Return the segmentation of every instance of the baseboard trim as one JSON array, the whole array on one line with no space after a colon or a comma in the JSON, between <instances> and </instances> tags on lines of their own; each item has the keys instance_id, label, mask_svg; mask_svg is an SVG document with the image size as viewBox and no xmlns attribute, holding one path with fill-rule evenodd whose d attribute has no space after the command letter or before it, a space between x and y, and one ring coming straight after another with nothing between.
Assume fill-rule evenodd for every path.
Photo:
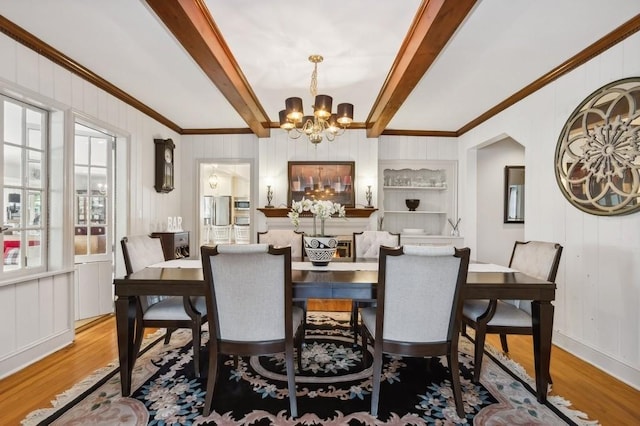
<instances>
[{"instance_id":1,"label":"baseboard trim","mask_svg":"<svg viewBox=\"0 0 640 426\"><path fill-rule=\"evenodd\" d=\"M591 364L610 375L636 389L640 391L640 370L624 363L583 343L572 338L561 334L556 331L553 338L553 344L563 349L586 362Z\"/></svg>"}]
</instances>

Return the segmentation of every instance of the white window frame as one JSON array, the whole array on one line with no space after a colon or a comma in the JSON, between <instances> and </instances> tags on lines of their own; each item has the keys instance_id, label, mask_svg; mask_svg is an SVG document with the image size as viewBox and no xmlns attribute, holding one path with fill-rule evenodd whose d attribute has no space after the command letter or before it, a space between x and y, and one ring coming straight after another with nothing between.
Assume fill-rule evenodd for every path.
<instances>
[{"instance_id":1,"label":"white window frame","mask_svg":"<svg viewBox=\"0 0 640 426\"><path fill-rule=\"evenodd\" d=\"M0 164L4 166L5 146L21 149L20 159L22 171L19 184L6 184L4 173L0 173L0 211L2 215L2 227L4 231L0 237L3 250L2 264L0 269L3 279L24 276L47 271L48 267L48 184L48 164L50 144L49 135L49 111L4 95L0 93L0 134L2 138L2 149L0 149ZM21 143L16 143L5 141L5 102L19 106L22 110L21 119ZM5 190L10 190L20 194L21 204L18 227L13 222L11 229L5 230L10 224L7 215L7 207L5 203ZM5 265L4 240L9 237L8 233L18 232L19 238L20 255L17 265ZM29 153L37 153L40 157L40 186L30 186ZM25 208L29 199L28 195L36 192L40 192L40 209L38 223L33 220L29 222L30 216L29 209ZM29 265L29 236L39 234L39 249L40 262L36 265ZM27 140L30 129L35 129L41 132L41 148L30 147ZM28 109L41 114L42 118L39 129L27 124L27 113Z\"/></svg>"}]
</instances>

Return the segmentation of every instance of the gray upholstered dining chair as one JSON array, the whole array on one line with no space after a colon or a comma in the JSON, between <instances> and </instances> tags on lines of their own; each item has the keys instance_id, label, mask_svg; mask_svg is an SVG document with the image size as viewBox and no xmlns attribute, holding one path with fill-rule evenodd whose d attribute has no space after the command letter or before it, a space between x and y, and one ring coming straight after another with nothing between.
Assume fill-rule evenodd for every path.
<instances>
[{"instance_id":1,"label":"gray upholstered dining chair","mask_svg":"<svg viewBox=\"0 0 640 426\"><path fill-rule=\"evenodd\" d=\"M201 326L207 322L207 312L206 301L204 297L185 298L181 296L173 296L151 295L138 297L136 305L135 352L138 353L143 337L145 328L166 328L165 344L169 343L172 331L178 328L188 328L192 330L194 367L197 378L200 374L200 358ZM131 274L151 265L165 261L160 238L152 237L145 235L134 235L121 238L121 243L127 275Z\"/></svg>"},{"instance_id":2,"label":"gray upholstered dining chair","mask_svg":"<svg viewBox=\"0 0 640 426\"><path fill-rule=\"evenodd\" d=\"M393 233L386 231L371 231L353 232L353 258L354 262L360 259L379 259L380 246L397 247L400 245L400 234ZM353 346L357 345L357 339L359 326L358 313L360 307L367 306L375 306L375 299L353 299L351 311L351 323L354 339Z\"/></svg>"},{"instance_id":3,"label":"gray upholstered dining chair","mask_svg":"<svg viewBox=\"0 0 640 426\"><path fill-rule=\"evenodd\" d=\"M291 255L292 259L302 260L304 255L303 244L303 233L297 231L285 229L281 230L274 229L263 232L257 232L257 243L270 244L276 247L280 247L291 246Z\"/></svg>"},{"instance_id":4,"label":"gray upholstered dining chair","mask_svg":"<svg viewBox=\"0 0 640 426\"><path fill-rule=\"evenodd\" d=\"M486 334L499 334L503 351L508 354L507 334L533 335L532 302L528 300L497 300L468 300L463 303L463 334L466 335L466 326L472 327L475 331L474 370L474 382L479 380L482 364L482 359ZM509 267L525 274L554 283L557 272L563 248L560 244L550 242L534 241L521 242L516 240L510 259ZM551 382L551 377L547 370L549 382Z\"/></svg>"},{"instance_id":5,"label":"gray upholstered dining chair","mask_svg":"<svg viewBox=\"0 0 640 426\"><path fill-rule=\"evenodd\" d=\"M205 280L208 284L210 320L209 365L204 413L206 417L211 411L220 354L245 356L274 354L284 352L287 374L291 416L297 418L297 407L294 359L294 341L298 352L298 364L301 368L301 357L303 309L292 305L291 247L276 248L266 244L247 244L243 245L221 245L213 247L201 246L201 256Z\"/></svg>"},{"instance_id":6,"label":"gray upholstered dining chair","mask_svg":"<svg viewBox=\"0 0 640 426\"><path fill-rule=\"evenodd\" d=\"M416 357L429 357L446 355L457 415L464 419L464 411L458 361L458 341L462 307L461 290L466 282L470 252L469 248L457 249L452 246L405 246L397 248L381 247L380 252L377 293L377 307L366 307L361 310L362 320L361 330L363 346L369 339L373 339L373 385L371 407L371 414L377 416L380 394L383 353ZM368 350L363 350L365 358Z\"/></svg>"},{"instance_id":7,"label":"gray upholstered dining chair","mask_svg":"<svg viewBox=\"0 0 640 426\"><path fill-rule=\"evenodd\" d=\"M263 232L257 232L257 243L270 244L276 247L282 247L291 246L291 258L300 261L304 259L304 246L303 239L304 233L288 229L273 229ZM307 299L294 299L294 302L304 310L304 323L303 325L306 329Z\"/></svg>"}]
</instances>

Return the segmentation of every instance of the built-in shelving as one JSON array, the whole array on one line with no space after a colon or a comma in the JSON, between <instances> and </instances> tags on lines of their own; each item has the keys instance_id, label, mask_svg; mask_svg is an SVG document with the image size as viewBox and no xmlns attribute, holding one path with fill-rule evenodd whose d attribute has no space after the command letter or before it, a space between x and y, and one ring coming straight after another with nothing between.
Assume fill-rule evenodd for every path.
<instances>
[{"instance_id":1,"label":"built-in shelving","mask_svg":"<svg viewBox=\"0 0 640 426\"><path fill-rule=\"evenodd\" d=\"M462 245L464 240L460 237L452 236L448 220L457 221L457 161L432 160L418 161L410 160L395 160L393 161L380 161L379 172L379 188L380 216L383 217L382 228L391 232L401 233L401 244L447 244ZM405 199L417 199L421 201L415 211L410 211L406 204ZM411 229L411 233L403 233L404 229Z\"/></svg>"}]
</instances>

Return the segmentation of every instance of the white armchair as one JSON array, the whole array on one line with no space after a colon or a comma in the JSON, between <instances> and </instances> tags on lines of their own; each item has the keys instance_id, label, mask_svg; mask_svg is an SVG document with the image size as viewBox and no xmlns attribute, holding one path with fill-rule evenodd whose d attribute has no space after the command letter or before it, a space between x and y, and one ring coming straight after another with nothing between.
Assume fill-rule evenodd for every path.
<instances>
[{"instance_id":1,"label":"white armchair","mask_svg":"<svg viewBox=\"0 0 640 426\"><path fill-rule=\"evenodd\" d=\"M479 381L486 333L499 334L504 353L508 351L506 334L532 335L532 302L528 300L469 300L464 302L463 311L463 332L467 325L475 329L474 374L474 381ZM555 281L556 276L563 247L556 243L536 241L521 242L516 240L509 264L509 267L531 276L551 282ZM551 376L547 371L548 378L551 383Z\"/></svg>"},{"instance_id":2,"label":"white armchair","mask_svg":"<svg viewBox=\"0 0 640 426\"><path fill-rule=\"evenodd\" d=\"M377 307L369 307L361 309L362 321L362 340L364 349L369 338L373 341L374 348L371 414L377 416L380 394L383 353L416 357L429 357L446 355L457 414L464 419L464 411L458 361L458 341L462 303L461 294L462 286L466 283L470 249L456 249L451 246L405 246L397 248L382 247L380 252L377 293ZM362 353L367 354L366 348Z\"/></svg>"},{"instance_id":3,"label":"white armchair","mask_svg":"<svg viewBox=\"0 0 640 426\"><path fill-rule=\"evenodd\" d=\"M184 298L180 296L151 295L138 297L136 309L135 354L139 351L145 328L166 328L165 344L169 342L173 330L179 328L190 328L192 332L194 361L194 367L197 377L200 373L200 357L201 327L207 320L207 310L205 298L201 297ZM147 235L135 235L122 238L121 243L126 271L128 275L143 269L151 265L165 261L161 240Z\"/></svg>"},{"instance_id":4,"label":"white armchair","mask_svg":"<svg viewBox=\"0 0 640 426\"><path fill-rule=\"evenodd\" d=\"M400 235L395 233L391 233L387 231L364 231L353 233L353 260L364 259L379 259L380 246L397 247L400 245ZM358 312L360 307L367 306L375 306L375 299L353 299L351 311L351 323L354 339L353 346L357 345L358 328Z\"/></svg>"},{"instance_id":5,"label":"white armchair","mask_svg":"<svg viewBox=\"0 0 640 426\"><path fill-rule=\"evenodd\" d=\"M213 247L201 246L201 254L204 276L210 290L209 309L212 314L210 320L209 365L204 415L210 415L220 354L235 355L263 355L284 352L287 373L291 416L297 418L297 408L294 361L294 339L298 350L298 363L301 367L301 354L303 311L292 304L291 251L289 247L275 248L266 244L244 244L240 245L221 245Z\"/></svg>"},{"instance_id":6,"label":"white armchair","mask_svg":"<svg viewBox=\"0 0 640 426\"><path fill-rule=\"evenodd\" d=\"M293 259L301 260L303 257L303 233L292 230L279 230L275 229L257 233L257 243L270 244L276 247L282 247L291 246L291 255Z\"/></svg>"}]
</instances>

